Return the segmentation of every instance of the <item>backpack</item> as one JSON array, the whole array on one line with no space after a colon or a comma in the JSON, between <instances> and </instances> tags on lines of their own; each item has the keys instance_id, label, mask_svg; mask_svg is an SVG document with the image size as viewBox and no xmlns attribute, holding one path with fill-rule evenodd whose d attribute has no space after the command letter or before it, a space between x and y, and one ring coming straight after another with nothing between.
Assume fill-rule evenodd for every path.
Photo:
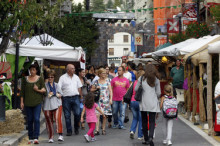
<instances>
[{"instance_id":1,"label":"backpack","mask_svg":"<svg viewBox=\"0 0 220 146\"><path fill-rule=\"evenodd\" d=\"M162 107L163 111L163 114L164 118L177 118L178 112L178 102L176 98L171 96L164 95L165 97L164 101L163 102L163 109Z\"/></svg>"}]
</instances>

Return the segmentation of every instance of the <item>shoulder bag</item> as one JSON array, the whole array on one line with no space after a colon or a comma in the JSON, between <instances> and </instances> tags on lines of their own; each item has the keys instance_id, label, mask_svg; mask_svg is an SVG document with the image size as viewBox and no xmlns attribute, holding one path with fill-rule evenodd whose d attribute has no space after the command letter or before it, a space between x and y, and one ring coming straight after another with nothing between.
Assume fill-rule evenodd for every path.
<instances>
[{"instance_id":1,"label":"shoulder bag","mask_svg":"<svg viewBox=\"0 0 220 146\"><path fill-rule=\"evenodd\" d=\"M130 104L133 92L133 88L134 84L133 82L132 84L129 88L124 96L123 95L124 102Z\"/></svg>"},{"instance_id":2,"label":"shoulder bag","mask_svg":"<svg viewBox=\"0 0 220 146\"><path fill-rule=\"evenodd\" d=\"M98 102L100 97L100 89L96 89L98 90L94 91L95 99L94 97L95 102ZM98 86L99 85L98 80L96 82L96 86Z\"/></svg>"},{"instance_id":3,"label":"shoulder bag","mask_svg":"<svg viewBox=\"0 0 220 146\"><path fill-rule=\"evenodd\" d=\"M142 95L143 91L142 82L143 76L141 76L141 82L139 87L137 91L136 90L135 99L137 101L141 101L142 99Z\"/></svg>"}]
</instances>

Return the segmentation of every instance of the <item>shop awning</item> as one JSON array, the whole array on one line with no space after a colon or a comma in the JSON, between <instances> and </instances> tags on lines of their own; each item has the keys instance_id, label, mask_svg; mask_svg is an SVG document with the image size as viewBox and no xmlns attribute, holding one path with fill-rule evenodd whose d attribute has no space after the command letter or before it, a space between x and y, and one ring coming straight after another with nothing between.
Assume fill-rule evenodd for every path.
<instances>
[{"instance_id":1,"label":"shop awning","mask_svg":"<svg viewBox=\"0 0 220 146\"><path fill-rule=\"evenodd\" d=\"M208 53L213 54L220 54L220 41L218 41L214 43L208 45Z\"/></svg>"},{"instance_id":2,"label":"shop awning","mask_svg":"<svg viewBox=\"0 0 220 146\"><path fill-rule=\"evenodd\" d=\"M41 37L37 36L30 38L25 39L24 43L20 44L19 55L20 56L29 56L41 58L46 59L56 60L69 61L79 61L81 57L84 52L82 48L83 47L73 47L66 44L56 39L49 35L48 35L48 39L49 37L52 41L52 44L47 46L43 46L40 42L40 38ZM14 54L16 53L16 49L14 44L11 42L7 50L6 49L6 53L10 54ZM46 35L47 37L47 34L45 34Z\"/></svg>"}]
</instances>

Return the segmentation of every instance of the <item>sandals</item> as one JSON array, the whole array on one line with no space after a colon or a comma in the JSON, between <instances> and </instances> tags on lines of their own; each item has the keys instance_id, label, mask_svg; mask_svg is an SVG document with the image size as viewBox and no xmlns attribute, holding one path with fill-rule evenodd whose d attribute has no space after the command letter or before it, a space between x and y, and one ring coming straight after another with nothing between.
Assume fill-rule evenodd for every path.
<instances>
[{"instance_id":1,"label":"sandals","mask_svg":"<svg viewBox=\"0 0 220 146\"><path fill-rule=\"evenodd\" d=\"M106 131L104 130L102 130L102 135L106 135Z\"/></svg>"},{"instance_id":2,"label":"sandals","mask_svg":"<svg viewBox=\"0 0 220 146\"><path fill-rule=\"evenodd\" d=\"M95 131L94 135L95 134L96 135L100 135L99 132L100 131Z\"/></svg>"}]
</instances>

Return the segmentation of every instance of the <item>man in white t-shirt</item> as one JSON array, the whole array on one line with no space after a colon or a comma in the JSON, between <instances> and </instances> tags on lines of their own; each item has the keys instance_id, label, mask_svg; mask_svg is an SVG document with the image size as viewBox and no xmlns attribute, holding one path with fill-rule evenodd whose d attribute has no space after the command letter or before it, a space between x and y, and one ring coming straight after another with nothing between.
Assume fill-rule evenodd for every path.
<instances>
[{"instance_id":1,"label":"man in white t-shirt","mask_svg":"<svg viewBox=\"0 0 220 146\"><path fill-rule=\"evenodd\" d=\"M122 63L121 65L125 70L124 74L122 75L129 80L130 83L132 80L132 76L130 72L126 69L127 67L126 63ZM116 76L118 76L118 73L116 73Z\"/></svg>"},{"instance_id":2,"label":"man in white t-shirt","mask_svg":"<svg viewBox=\"0 0 220 146\"><path fill-rule=\"evenodd\" d=\"M63 110L65 118L66 123L67 135L67 136L71 136L72 135L71 116L71 110L74 114L74 131L77 136L79 134L79 130L80 114L80 99L82 96L82 92L81 90L82 84L79 78L75 73L75 66L71 64L68 64L67 67L67 73L61 76L58 83L63 93L62 102Z\"/></svg>"}]
</instances>

